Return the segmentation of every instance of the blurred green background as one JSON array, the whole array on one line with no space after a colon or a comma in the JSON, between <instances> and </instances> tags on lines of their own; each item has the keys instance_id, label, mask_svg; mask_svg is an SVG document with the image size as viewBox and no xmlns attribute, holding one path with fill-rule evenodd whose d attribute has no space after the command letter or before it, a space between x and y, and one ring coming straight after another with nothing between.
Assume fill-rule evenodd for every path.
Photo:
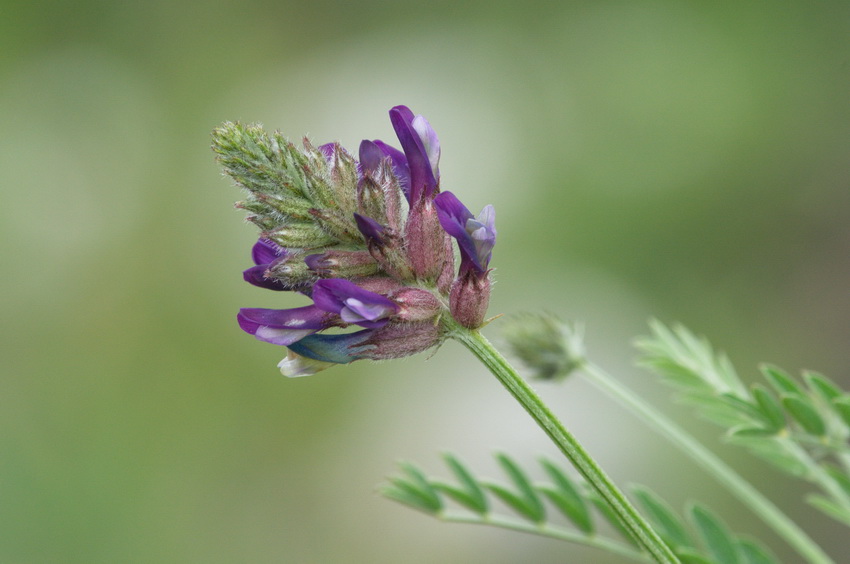
<instances>
[{"instance_id":1,"label":"blurred green background","mask_svg":"<svg viewBox=\"0 0 850 564\"><path fill-rule=\"evenodd\" d=\"M96 563L133 562L418 563L609 562L600 553L507 532L438 523L380 498L374 488L402 457L445 476L437 452L452 449L483 474L497 474L489 453L502 448L528 463L553 449L486 372L453 343L427 358L337 368L304 380L284 380L274 367L284 352L241 333L233 318L238 307L295 307L302 301L254 288L240 280L256 233L230 205L240 194L220 175L208 146L210 130L224 120L261 121L269 128L353 147L363 138L394 140L386 111L400 102L427 116L443 143L442 183L476 210L490 202L497 208L499 235L492 314L544 309L586 322L591 356L691 427L795 515L836 555L846 554L846 534L837 526L803 506L789 480L716 441L717 432L668 402L650 376L632 368L631 337L644 332L648 316L681 321L727 351L749 379L759 361L817 369L850 385L850 191L850 2L512 2L154 1L5 2L0 2L0 257L3 272L0 406L0 563ZM690 463L580 381L539 389L617 481L652 485L675 505L696 497L712 502L736 530L764 537L789 563L798 558Z\"/></svg>"}]
</instances>

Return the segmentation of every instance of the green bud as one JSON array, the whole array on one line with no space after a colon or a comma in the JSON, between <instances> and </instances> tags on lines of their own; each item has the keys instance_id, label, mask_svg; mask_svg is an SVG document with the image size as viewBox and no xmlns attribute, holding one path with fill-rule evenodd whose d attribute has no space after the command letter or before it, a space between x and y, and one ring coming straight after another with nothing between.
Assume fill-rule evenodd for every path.
<instances>
[{"instance_id":1,"label":"green bud","mask_svg":"<svg viewBox=\"0 0 850 564\"><path fill-rule=\"evenodd\" d=\"M345 215L350 217L357 210L356 191L358 179L357 164L354 158L337 143L333 143L332 152L327 161L327 176L330 189L333 195L332 200L334 207L340 210Z\"/></svg>"},{"instance_id":2,"label":"green bud","mask_svg":"<svg viewBox=\"0 0 850 564\"><path fill-rule=\"evenodd\" d=\"M267 272L269 277L278 280L284 284L287 288L295 290L310 286L317 278L315 273L309 267L305 261L306 252L302 251L300 252L294 252L286 256L286 258L273 264Z\"/></svg>"},{"instance_id":3,"label":"green bud","mask_svg":"<svg viewBox=\"0 0 850 564\"><path fill-rule=\"evenodd\" d=\"M297 222L293 221L276 227L264 233L262 237L270 239L284 248L291 248L312 249L326 247L335 243L337 239L330 235L320 227L317 223L311 222ZM251 218L248 219L260 225Z\"/></svg>"},{"instance_id":4,"label":"green bud","mask_svg":"<svg viewBox=\"0 0 850 564\"><path fill-rule=\"evenodd\" d=\"M306 264L311 271L322 278L343 278L350 279L354 278L371 277L381 272L381 268L368 251L353 251L332 249L323 253L306 256Z\"/></svg>"},{"instance_id":5,"label":"green bud","mask_svg":"<svg viewBox=\"0 0 850 564\"><path fill-rule=\"evenodd\" d=\"M529 313L511 317L503 328L503 336L511 350L528 368L534 371L535 377L548 380L564 378L582 367L586 360L583 342L583 329L579 326L571 327L550 314L533 314Z\"/></svg>"},{"instance_id":6,"label":"green bud","mask_svg":"<svg viewBox=\"0 0 850 564\"><path fill-rule=\"evenodd\" d=\"M363 238L359 231L353 218L353 212L349 213L339 209L311 209L310 214L318 228L326 233L336 241L345 244L363 244Z\"/></svg>"},{"instance_id":7,"label":"green bud","mask_svg":"<svg viewBox=\"0 0 850 564\"><path fill-rule=\"evenodd\" d=\"M384 199L384 192L380 185L376 183L371 175L365 174L357 187L357 197L358 213L372 219L385 226L387 225L386 209Z\"/></svg>"}]
</instances>

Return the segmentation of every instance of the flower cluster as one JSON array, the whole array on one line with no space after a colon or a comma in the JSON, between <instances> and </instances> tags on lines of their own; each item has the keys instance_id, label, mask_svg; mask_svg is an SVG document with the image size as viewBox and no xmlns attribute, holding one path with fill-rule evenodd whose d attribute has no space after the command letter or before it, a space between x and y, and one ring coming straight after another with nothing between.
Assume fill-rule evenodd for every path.
<instances>
[{"instance_id":1,"label":"flower cluster","mask_svg":"<svg viewBox=\"0 0 850 564\"><path fill-rule=\"evenodd\" d=\"M360 359L378 360L405 357L438 345L446 338L453 323L472 329L482 326L490 295L489 263L496 236L494 207L488 206L476 217L450 192L440 192L440 141L427 120L403 105L390 110L391 122L401 146L401 151L379 140L361 142L357 159L336 143L314 147L306 138L300 148L275 133L269 136L260 126L226 123L213 132L213 148L226 172L249 196L237 206L249 212L248 220L259 226L262 235L251 251L254 265L242 273L246 282L270 290L299 292L312 299L312 305L284 310L245 308L237 316L240 328L263 341L287 347L290 353L279 365L284 376L306 376L333 364L344 364ZM461 263L456 272L452 238L457 241ZM347 332L325 330L352 326L360 328Z\"/></svg>"}]
</instances>

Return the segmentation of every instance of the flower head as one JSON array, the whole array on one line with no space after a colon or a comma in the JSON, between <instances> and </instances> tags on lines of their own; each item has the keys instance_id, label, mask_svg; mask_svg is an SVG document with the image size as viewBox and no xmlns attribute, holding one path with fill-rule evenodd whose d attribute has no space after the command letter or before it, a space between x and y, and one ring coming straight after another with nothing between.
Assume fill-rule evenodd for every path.
<instances>
[{"instance_id":1,"label":"flower head","mask_svg":"<svg viewBox=\"0 0 850 564\"><path fill-rule=\"evenodd\" d=\"M245 270L242 277L251 284L276 291L289 290L306 295L313 303L289 309L244 308L237 317L240 328L262 341L288 347L289 353L279 366L285 376L304 376L331 366L361 359L381 360L412 355L440 344L450 332L451 319L467 327L480 327L489 295L488 267L496 234L492 205L475 218L451 192L440 193L440 141L427 119L400 105L390 109L390 120L401 147L401 151L379 140L363 140L356 159L336 142L315 146L305 139L301 148L275 133L271 135L258 126L227 123L215 130L213 148L225 170L249 195L239 205L262 232L252 251L253 266ZM461 258L460 272L455 271L451 237L457 240ZM345 332L325 333L335 327Z\"/></svg>"}]
</instances>

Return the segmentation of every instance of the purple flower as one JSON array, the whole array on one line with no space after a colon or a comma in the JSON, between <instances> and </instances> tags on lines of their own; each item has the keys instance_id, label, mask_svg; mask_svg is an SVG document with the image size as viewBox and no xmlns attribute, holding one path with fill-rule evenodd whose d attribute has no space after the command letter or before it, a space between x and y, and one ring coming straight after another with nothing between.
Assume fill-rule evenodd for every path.
<instances>
[{"instance_id":1,"label":"purple flower","mask_svg":"<svg viewBox=\"0 0 850 564\"><path fill-rule=\"evenodd\" d=\"M344 322L359 325L366 328L376 328L381 327L387 323L390 317L398 313L399 307L396 303L382 295L362 289L355 284L345 279L324 279L316 282L313 286L312 297L316 306L323 311L338 314Z\"/></svg>"},{"instance_id":2,"label":"purple flower","mask_svg":"<svg viewBox=\"0 0 850 564\"><path fill-rule=\"evenodd\" d=\"M333 317L324 310L312 305L304 307L282 310L255 308L242 308L237 316L238 323L243 330L253 335L259 340L282 346L289 346L309 335L333 325Z\"/></svg>"},{"instance_id":3,"label":"purple flower","mask_svg":"<svg viewBox=\"0 0 850 564\"><path fill-rule=\"evenodd\" d=\"M497 233L495 227L495 212L492 205L485 206L477 218L450 192L444 192L437 195L434 201L440 223L445 231L457 240L461 255L461 274L472 268L477 274L482 275L486 273L495 243Z\"/></svg>"},{"instance_id":4,"label":"purple flower","mask_svg":"<svg viewBox=\"0 0 850 564\"><path fill-rule=\"evenodd\" d=\"M268 239L264 239L260 238L254 245L252 249L252 258L256 266L250 268L243 271L243 276L244 280L256 286L277 291L282 291L288 289L281 281L265 276L271 266L275 263L285 259L287 255L287 250Z\"/></svg>"},{"instance_id":5,"label":"purple flower","mask_svg":"<svg viewBox=\"0 0 850 564\"><path fill-rule=\"evenodd\" d=\"M439 181L439 170L440 148L439 139L427 120L422 115L415 115L408 107L401 105L390 109L390 116L392 124L403 149L403 153L379 140L361 142L360 153L361 163L365 170L374 170L379 162L376 147L385 156L390 157L395 174L408 202L412 205L424 197L428 198L437 192Z\"/></svg>"},{"instance_id":6,"label":"purple flower","mask_svg":"<svg viewBox=\"0 0 850 564\"><path fill-rule=\"evenodd\" d=\"M360 359L381 360L409 356L438 345L451 335L452 319L467 328L481 327L489 299L489 263L496 236L493 207L488 205L477 218L451 193L439 193L440 141L428 121L405 106L395 106L388 113L402 151L377 140L363 140L356 160L336 142L314 146L305 138L302 150L258 130L234 125L216 131L220 138L216 149L236 183L249 191L249 197L242 205L263 234L251 250L254 266L244 271L243 278L253 285L277 291L297 291L312 299L310 306L279 310L256 308L241 309L237 317L240 327L260 340L289 348L288 356L278 365L285 376L309 375L334 364L344 364ZM271 176L264 171L244 170L245 151L231 148L256 137L259 143L271 143L282 160L274 160ZM457 240L462 260L459 274L456 270L452 238ZM351 326L352 332L323 333L325 329Z\"/></svg>"},{"instance_id":7,"label":"purple flower","mask_svg":"<svg viewBox=\"0 0 850 564\"><path fill-rule=\"evenodd\" d=\"M400 105L390 109L390 118L407 160L410 176L410 183L409 202L414 203L425 197L429 197L435 193L437 189L439 176L438 166L440 154L439 141L436 134L426 119L422 116L414 116L413 112L406 106Z\"/></svg>"}]
</instances>

